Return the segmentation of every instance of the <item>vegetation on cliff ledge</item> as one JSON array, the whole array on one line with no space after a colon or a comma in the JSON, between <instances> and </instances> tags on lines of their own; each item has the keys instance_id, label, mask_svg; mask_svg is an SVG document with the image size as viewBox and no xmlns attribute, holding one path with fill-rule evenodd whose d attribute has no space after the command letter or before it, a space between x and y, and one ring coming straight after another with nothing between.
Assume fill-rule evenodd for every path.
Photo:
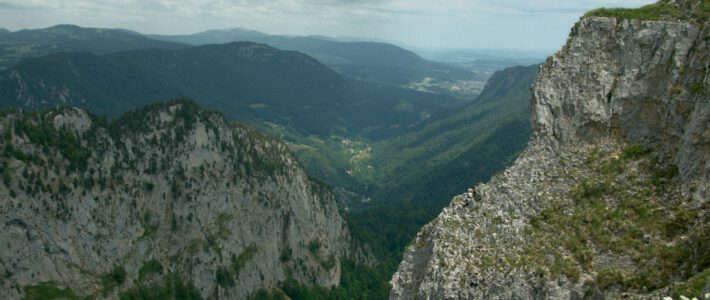
<instances>
[{"instance_id":1,"label":"vegetation on cliff ledge","mask_svg":"<svg viewBox=\"0 0 710 300\"><path fill-rule=\"evenodd\" d=\"M578 179L565 199L551 199L551 205L532 218L528 230L534 246L526 249L523 260L533 264L545 263L537 270L553 277L564 275L573 280L587 278L584 283L591 293L613 289L624 291L647 293L671 286L677 286L680 294L697 294L701 291L695 289L694 276L710 268L710 228L706 219L710 212L710 205L690 200L694 189L691 184L683 183L677 179L678 171L675 165L664 163L644 147L632 145L622 149L596 148L587 154L587 162L573 172Z\"/></svg>"},{"instance_id":2,"label":"vegetation on cliff ledge","mask_svg":"<svg viewBox=\"0 0 710 300\"><path fill-rule=\"evenodd\" d=\"M656 3L647 5L635 9L627 8L601 8L593 10L585 14L584 17L608 17L620 19L631 19L655 21L667 20L669 21L694 19L701 22L707 20L710 16L710 1L706 0L687 0L687 5L691 8L689 12L685 13L676 5L667 0L662 0Z\"/></svg>"}]
</instances>

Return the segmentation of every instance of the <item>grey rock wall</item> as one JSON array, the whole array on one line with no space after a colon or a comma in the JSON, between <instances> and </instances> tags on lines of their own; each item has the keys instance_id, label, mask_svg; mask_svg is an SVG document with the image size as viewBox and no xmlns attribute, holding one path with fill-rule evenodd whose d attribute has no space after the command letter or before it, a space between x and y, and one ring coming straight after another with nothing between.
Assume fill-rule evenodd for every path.
<instances>
[{"instance_id":1,"label":"grey rock wall","mask_svg":"<svg viewBox=\"0 0 710 300\"><path fill-rule=\"evenodd\" d=\"M533 109L532 120L537 141L552 145L583 141L590 142L605 136L662 149L678 166L686 178L699 176L706 179L710 178L710 102L709 50L710 26L686 22L623 20L599 17L584 18L574 27L566 46L544 64L533 88Z\"/></svg>"},{"instance_id":2,"label":"grey rock wall","mask_svg":"<svg viewBox=\"0 0 710 300\"><path fill-rule=\"evenodd\" d=\"M260 288L270 289L290 275L302 283L327 287L338 285L340 277L340 261L350 254L349 232L328 189L311 181L284 144L261 135L253 130L225 122L221 115L195 110L194 104L178 102L118 121L124 125L110 129L82 111L73 109L45 112L29 117L20 113L7 113L0 117L0 132L6 133L0 145L5 151L1 158L3 176L10 178L0 185L0 291L3 299L18 299L24 295L26 288L43 284L70 289L79 296L91 295L98 298L116 298L118 293L149 282L138 278L140 269L149 261L156 260L163 266L163 275L176 274L187 283L195 286L203 298L243 299ZM19 123L44 124L73 132L89 155L86 168L73 168L59 145L41 145L17 128ZM127 279L119 286L107 289L101 278L117 266L126 269ZM220 268L226 275L221 287L216 274ZM9 154L9 147L24 153L26 157Z\"/></svg>"}]
</instances>

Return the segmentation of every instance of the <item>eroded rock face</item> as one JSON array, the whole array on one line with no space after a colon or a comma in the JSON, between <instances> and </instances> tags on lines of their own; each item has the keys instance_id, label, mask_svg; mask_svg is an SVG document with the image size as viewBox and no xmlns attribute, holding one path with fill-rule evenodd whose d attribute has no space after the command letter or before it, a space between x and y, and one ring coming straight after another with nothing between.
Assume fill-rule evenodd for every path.
<instances>
[{"instance_id":1,"label":"eroded rock face","mask_svg":"<svg viewBox=\"0 0 710 300\"><path fill-rule=\"evenodd\" d=\"M531 146L512 166L486 184L480 185L466 193L455 197L450 205L434 221L423 228L405 253L404 259L392 281L391 299L512 299L545 298L551 295L544 291L532 270L518 270L502 262L515 256L526 247L530 246L525 236L525 229L531 216L543 208L539 202L548 197L565 195L573 183L560 180L568 167L583 163L582 159L570 161L570 165L564 166L559 163L561 159L576 157L571 154L561 157L541 146ZM562 284L571 289L569 281L563 280Z\"/></svg>"},{"instance_id":2,"label":"eroded rock face","mask_svg":"<svg viewBox=\"0 0 710 300\"><path fill-rule=\"evenodd\" d=\"M710 35L710 27L687 22L620 20L610 18L592 17L583 19L574 27L566 46L544 64L533 88L533 106L532 119L537 141L555 145L560 143L589 142L606 137L653 146L674 160L686 178L698 176L710 179L710 93L709 59L708 42L706 37Z\"/></svg>"},{"instance_id":3,"label":"eroded rock face","mask_svg":"<svg viewBox=\"0 0 710 300\"><path fill-rule=\"evenodd\" d=\"M649 262L643 251L677 246L687 236L691 239L708 230L710 205L710 91L708 38L710 25L687 22L623 20L589 16L575 25L565 47L546 62L533 86L532 121L535 132L527 149L507 171L455 198L434 221L422 228L405 253L404 258L392 280L390 299L547 299L618 298L626 295L654 298L669 294L683 284L646 278L644 274L659 272L664 276L677 276L676 281L693 280L705 282L706 261L680 255L676 269L689 269L672 275L642 265ZM658 218L674 219L679 206L698 213L687 220L687 231L674 235L654 231ZM583 207L618 212L626 217L598 219L579 210ZM639 213L634 207L647 204L662 212L652 219L636 218ZM613 228L640 231L639 236L633 238ZM644 240L641 246L631 243L622 246L619 240ZM701 243L695 251L710 252L710 245ZM588 228L603 228L598 233ZM587 222L594 226L578 225Z\"/></svg>"},{"instance_id":4,"label":"eroded rock face","mask_svg":"<svg viewBox=\"0 0 710 300\"><path fill-rule=\"evenodd\" d=\"M29 115L6 113L0 119L3 182L0 186L0 292L3 299L18 299L34 286L40 285L71 289L76 295L114 298L140 284L148 286L163 283L162 278L174 273L187 285L193 285L203 298L243 299L259 288L271 288L290 275L302 283L330 287L340 283L340 262L350 251L348 230L328 189L310 181L284 144L261 135L253 130L227 123L220 115L202 111L189 102L175 102L126 115L110 126L76 109L53 111ZM103 279L119 266L125 271L125 280L107 285ZM156 273L156 261L162 270Z\"/></svg>"}]
</instances>

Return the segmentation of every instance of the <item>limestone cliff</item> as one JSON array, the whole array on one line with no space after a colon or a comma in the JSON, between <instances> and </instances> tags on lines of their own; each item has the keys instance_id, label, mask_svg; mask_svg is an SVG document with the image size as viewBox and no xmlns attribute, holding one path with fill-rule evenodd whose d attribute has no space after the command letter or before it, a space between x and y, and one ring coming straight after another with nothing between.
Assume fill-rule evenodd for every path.
<instances>
[{"instance_id":1,"label":"limestone cliff","mask_svg":"<svg viewBox=\"0 0 710 300\"><path fill-rule=\"evenodd\" d=\"M407 250L398 271L392 280L391 299L614 299L622 297L655 298L666 296L710 297L710 233L710 55L710 22L697 16L709 9L706 1L661 1L645 11L662 10L670 15L648 20L604 16L600 13L586 15L574 27L565 47L543 65L532 89L532 123L535 130L528 147L510 168L454 199L434 221L423 227ZM638 11L620 11L636 15Z\"/></svg>"},{"instance_id":2,"label":"limestone cliff","mask_svg":"<svg viewBox=\"0 0 710 300\"><path fill-rule=\"evenodd\" d=\"M175 101L130 112L110 123L78 109L60 109L36 113L4 112L0 118L2 183L0 189L0 294L2 299L39 298L55 295L66 297L116 298L121 294L149 297L196 298L243 299L258 289L274 287L289 276L305 284L330 287L339 284L340 262L349 252L349 232L328 189L310 180L284 144L261 135L253 130L226 122L221 115L201 110L190 101Z\"/></svg>"}]
</instances>

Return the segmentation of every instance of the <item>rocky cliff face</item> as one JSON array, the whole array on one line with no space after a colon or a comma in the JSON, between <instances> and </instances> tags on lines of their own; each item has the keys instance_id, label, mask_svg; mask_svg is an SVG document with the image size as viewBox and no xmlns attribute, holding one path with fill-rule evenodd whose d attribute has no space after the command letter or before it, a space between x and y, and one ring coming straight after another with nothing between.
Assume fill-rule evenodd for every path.
<instances>
[{"instance_id":1,"label":"rocky cliff face","mask_svg":"<svg viewBox=\"0 0 710 300\"><path fill-rule=\"evenodd\" d=\"M533 122L538 142L554 145L581 141L590 142L607 137L634 143L641 143L658 149L676 163L685 177L710 178L710 132L707 127L710 120L710 112L707 108L710 97L710 77L708 77L710 27L688 22L622 20L591 16L582 20L575 26L566 46L545 64L533 88Z\"/></svg>"},{"instance_id":2,"label":"rocky cliff face","mask_svg":"<svg viewBox=\"0 0 710 300\"><path fill-rule=\"evenodd\" d=\"M391 282L391 299L562 299L677 296L705 297L710 290L710 109L709 46L710 26L703 20L644 21L605 17L585 17L575 25L565 47L544 64L533 86L532 121L535 131L528 148L512 166L485 184L481 184L459 196L432 222L424 227L406 251L403 261ZM676 1L662 3L688 16L702 1Z\"/></svg>"},{"instance_id":3,"label":"rocky cliff face","mask_svg":"<svg viewBox=\"0 0 710 300\"><path fill-rule=\"evenodd\" d=\"M303 283L329 287L339 284L340 260L348 255L349 233L332 196L326 188L310 180L283 143L265 137L252 130L226 122L221 115L200 110L190 101L178 101L130 112L110 124L77 109L66 109L37 113L6 112L0 117L2 181L0 186L0 293L5 300L50 295L115 298L121 293L149 295L181 295L187 298L243 299L258 289L272 287L289 276Z\"/></svg>"}]
</instances>

